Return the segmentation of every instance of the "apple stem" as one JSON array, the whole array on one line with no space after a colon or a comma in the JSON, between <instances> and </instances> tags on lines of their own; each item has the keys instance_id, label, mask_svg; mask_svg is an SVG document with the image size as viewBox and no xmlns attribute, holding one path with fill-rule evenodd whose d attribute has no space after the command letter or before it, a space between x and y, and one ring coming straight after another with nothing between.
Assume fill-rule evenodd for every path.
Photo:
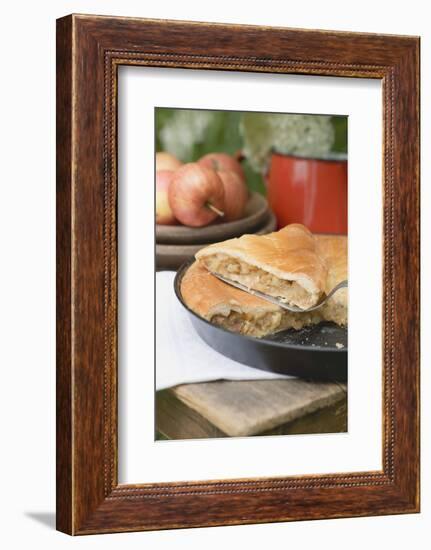
<instances>
[{"instance_id":1,"label":"apple stem","mask_svg":"<svg viewBox=\"0 0 431 550\"><path fill-rule=\"evenodd\" d=\"M239 149L233 156L235 159L236 160L241 163L242 162L246 159L244 158L246 158L242 149Z\"/></svg>"},{"instance_id":2,"label":"apple stem","mask_svg":"<svg viewBox=\"0 0 431 550\"><path fill-rule=\"evenodd\" d=\"M222 217L224 216L224 212L223 212L213 205L211 203L207 202L206 205L207 207L219 216Z\"/></svg>"}]
</instances>

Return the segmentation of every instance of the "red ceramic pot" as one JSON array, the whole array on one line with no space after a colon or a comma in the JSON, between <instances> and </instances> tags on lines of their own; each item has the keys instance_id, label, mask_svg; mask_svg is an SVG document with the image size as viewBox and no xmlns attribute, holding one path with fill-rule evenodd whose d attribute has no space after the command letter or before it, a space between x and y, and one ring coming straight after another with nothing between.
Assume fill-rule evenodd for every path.
<instances>
[{"instance_id":1,"label":"red ceramic pot","mask_svg":"<svg viewBox=\"0 0 431 550\"><path fill-rule=\"evenodd\" d=\"M269 170L266 179L269 204L276 216L279 228L291 223L302 223L314 233L347 234L347 160L333 160L305 158L273 153L271 158Z\"/></svg>"}]
</instances>

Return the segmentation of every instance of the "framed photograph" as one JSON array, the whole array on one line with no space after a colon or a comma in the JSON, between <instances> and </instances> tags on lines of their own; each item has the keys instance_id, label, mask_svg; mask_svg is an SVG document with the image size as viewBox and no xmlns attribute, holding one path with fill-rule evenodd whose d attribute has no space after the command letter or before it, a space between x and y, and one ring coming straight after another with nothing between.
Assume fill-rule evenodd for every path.
<instances>
[{"instance_id":1,"label":"framed photograph","mask_svg":"<svg viewBox=\"0 0 431 550\"><path fill-rule=\"evenodd\" d=\"M57 20L57 529L71 535L419 512L419 37L78 15Z\"/></svg>"}]
</instances>

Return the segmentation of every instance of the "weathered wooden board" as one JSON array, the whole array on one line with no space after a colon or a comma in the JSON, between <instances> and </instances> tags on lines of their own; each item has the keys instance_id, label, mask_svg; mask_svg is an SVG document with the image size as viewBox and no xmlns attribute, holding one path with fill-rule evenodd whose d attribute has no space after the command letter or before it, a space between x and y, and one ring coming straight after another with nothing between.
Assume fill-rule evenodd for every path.
<instances>
[{"instance_id":1,"label":"weathered wooden board","mask_svg":"<svg viewBox=\"0 0 431 550\"><path fill-rule=\"evenodd\" d=\"M157 429L168 437L172 439L232 436L245 436L261 434L342 432L347 430L347 401L346 386L335 383L317 383L294 379L290 380L244 381L223 381L183 385L156 393L156 417Z\"/></svg>"}]
</instances>

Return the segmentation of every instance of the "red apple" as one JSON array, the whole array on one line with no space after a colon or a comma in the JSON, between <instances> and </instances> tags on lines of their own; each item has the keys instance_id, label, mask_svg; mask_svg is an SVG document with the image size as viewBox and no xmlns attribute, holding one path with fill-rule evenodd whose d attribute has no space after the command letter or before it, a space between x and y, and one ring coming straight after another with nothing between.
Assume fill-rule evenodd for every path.
<instances>
[{"instance_id":1,"label":"red apple","mask_svg":"<svg viewBox=\"0 0 431 550\"><path fill-rule=\"evenodd\" d=\"M233 221L243 217L246 204L248 200L248 189L243 180L239 177L237 173L230 171L219 171L218 174L223 183L225 196L224 216L223 221Z\"/></svg>"},{"instance_id":2,"label":"red apple","mask_svg":"<svg viewBox=\"0 0 431 550\"><path fill-rule=\"evenodd\" d=\"M156 173L156 223L162 225L173 225L178 222L175 218L169 205L168 196L168 189L169 189L174 171L170 170L162 170L157 172Z\"/></svg>"},{"instance_id":3,"label":"red apple","mask_svg":"<svg viewBox=\"0 0 431 550\"><path fill-rule=\"evenodd\" d=\"M156 171L167 170L175 170L183 164L175 156L167 152L157 152L155 161L156 165Z\"/></svg>"},{"instance_id":4,"label":"red apple","mask_svg":"<svg viewBox=\"0 0 431 550\"><path fill-rule=\"evenodd\" d=\"M201 165L214 170L219 171L231 171L237 173L241 180L245 182L245 175L243 169L241 165L235 158L228 154L224 153L209 153L201 158L198 162Z\"/></svg>"},{"instance_id":5,"label":"red apple","mask_svg":"<svg viewBox=\"0 0 431 550\"><path fill-rule=\"evenodd\" d=\"M196 163L189 163L184 165L174 172L168 194L169 204L174 215L182 224L193 227L199 227L207 225L214 221L218 216L223 217L224 199L224 187L222 181L215 171L204 167Z\"/></svg>"}]
</instances>

